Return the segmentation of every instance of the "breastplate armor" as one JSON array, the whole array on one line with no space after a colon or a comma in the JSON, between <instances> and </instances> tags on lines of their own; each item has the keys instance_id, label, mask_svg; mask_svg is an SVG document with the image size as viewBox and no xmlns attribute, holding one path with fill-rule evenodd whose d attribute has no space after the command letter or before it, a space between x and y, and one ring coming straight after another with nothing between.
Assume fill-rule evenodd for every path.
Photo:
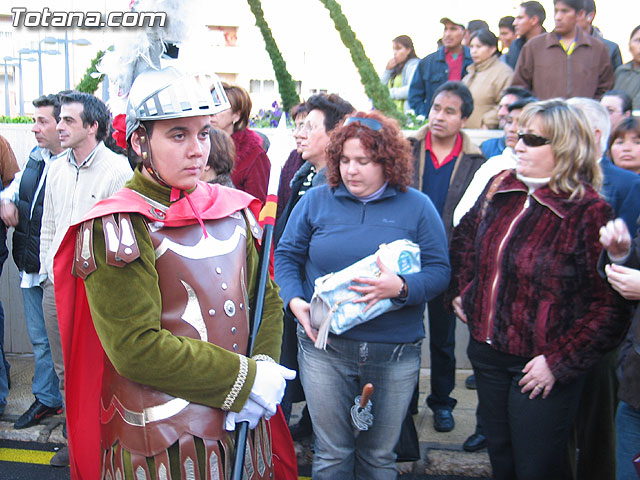
<instances>
[{"instance_id":1,"label":"breastplate armor","mask_svg":"<svg viewBox=\"0 0 640 480\"><path fill-rule=\"evenodd\" d=\"M175 335L200 339L239 354L246 354L248 335L248 301L246 273L246 246L247 236L245 220L239 212L228 217L204 222L208 235L205 236L200 223L169 229L157 223L148 223L148 230L154 248L162 302L161 326ZM128 451L147 457L155 455L171 446L185 433L207 440L220 440L227 437L224 428L225 411L189 402L119 376L105 355L101 412L103 448L108 448L118 442Z\"/></svg>"}]
</instances>

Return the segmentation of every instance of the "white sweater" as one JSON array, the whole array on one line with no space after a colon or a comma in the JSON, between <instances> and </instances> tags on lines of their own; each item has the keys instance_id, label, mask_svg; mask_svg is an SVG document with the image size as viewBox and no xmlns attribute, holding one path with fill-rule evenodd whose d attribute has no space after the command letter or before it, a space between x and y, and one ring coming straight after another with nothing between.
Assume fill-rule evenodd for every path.
<instances>
[{"instance_id":1,"label":"white sweater","mask_svg":"<svg viewBox=\"0 0 640 480\"><path fill-rule=\"evenodd\" d=\"M472 180L460 201L454 210L453 221L454 227L457 226L465 214L472 208L492 177L507 169L515 168L516 164L516 157L512 148L506 147L502 154L491 157L476 171Z\"/></svg>"},{"instance_id":2,"label":"white sweater","mask_svg":"<svg viewBox=\"0 0 640 480\"><path fill-rule=\"evenodd\" d=\"M48 173L45 194L40 240L40 273L48 276L49 280L53 283L53 263L54 257L69 227L79 222L97 202L110 196L124 186L133 173L126 158L113 152L100 142L91 158L78 168L70 159L68 154L52 164Z\"/></svg>"}]
</instances>

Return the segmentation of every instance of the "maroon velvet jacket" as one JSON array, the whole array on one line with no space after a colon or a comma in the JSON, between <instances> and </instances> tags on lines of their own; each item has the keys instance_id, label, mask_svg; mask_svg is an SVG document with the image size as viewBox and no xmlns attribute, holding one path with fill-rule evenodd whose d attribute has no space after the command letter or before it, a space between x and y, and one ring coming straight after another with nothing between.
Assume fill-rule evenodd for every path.
<instances>
[{"instance_id":1,"label":"maroon velvet jacket","mask_svg":"<svg viewBox=\"0 0 640 480\"><path fill-rule=\"evenodd\" d=\"M234 142L236 150L236 155L234 168L231 174L231 178L235 187L252 195L260 200L264 204L266 199L270 170L270 162L262 146L260 137L254 132L247 128L233 133L231 136Z\"/></svg>"},{"instance_id":2,"label":"maroon velvet jacket","mask_svg":"<svg viewBox=\"0 0 640 480\"><path fill-rule=\"evenodd\" d=\"M562 383L586 371L605 353L619 344L627 328L630 312L628 303L613 290L596 270L601 249L598 229L613 217L611 208L589 184L583 198L570 200L567 193L554 193L547 185L529 195L527 186L512 173L505 177L482 214L486 191L453 232L450 250L453 279L446 297L447 305L460 294L472 337L481 342L489 342L497 351L528 358L543 354L556 379Z\"/></svg>"}]
</instances>

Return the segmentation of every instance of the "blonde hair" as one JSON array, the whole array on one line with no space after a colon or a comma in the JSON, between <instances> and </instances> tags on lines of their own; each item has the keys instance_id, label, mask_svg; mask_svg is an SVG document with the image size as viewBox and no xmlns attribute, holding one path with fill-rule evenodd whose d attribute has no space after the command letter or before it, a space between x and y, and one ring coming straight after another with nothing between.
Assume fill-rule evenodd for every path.
<instances>
[{"instance_id":1,"label":"blonde hair","mask_svg":"<svg viewBox=\"0 0 640 480\"><path fill-rule=\"evenodd\" d=\"M533 103L525 106L519 118L519 123L521 128L528 126L536 118L540 119L542 127L542 135L550 140L550 145L553 152L555 163L549 184L550 188L556 193L561 192L569 193L571 198L582 198L585 192L584 184L589 182L597 191L601 188L603 177L598 161L600 157L599 149L588 120L582 111L570 107L566 101L559 99L552 99Z\"/></svg>"}]
</instances>

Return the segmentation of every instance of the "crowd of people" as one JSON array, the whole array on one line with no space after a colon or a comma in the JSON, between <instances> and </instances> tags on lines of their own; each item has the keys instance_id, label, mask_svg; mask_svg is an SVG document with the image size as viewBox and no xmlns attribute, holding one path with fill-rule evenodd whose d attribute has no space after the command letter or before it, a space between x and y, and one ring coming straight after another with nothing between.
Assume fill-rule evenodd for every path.
<instances>
[{"instance_id":1,"label":"crowd of people","mask_svg":"<svg viewBox=\"0 0 640 480\"><path fill-rule=\"evenodd\" d=\"M640 452L640 319L633 303L640 298L640 119L631 113L640 107L640 25L630 35L631 62L622 65L620 50L594 26L595 4L590 0L554 0L554 31L544 31L545 10L537 1L522 2L517 16L500 19L497 37L481 19L466 23L443 17L442 47L420 60L408 35L393 38L393 55L380 76L399 109L425 116L425 126L408 134L379 111L359 111L337 94L315 94L291 110L296 144L279 175L278 204L271 206L269 139L248 127L253 102L244 88L169 67L138 70L128 92L126 113L112 118L107 106L93 95L69 90L36 98L33 131L36 143L21 171L8 142L0 136L0 249L0 268L7 258L6 229L13 226L13 259L18 269L28 334L34 350L33 404L14 423L19 430L64 412L69 445L50 460L53 466L71 465L72 478L229 478L239 451L246 478L296 478L292 438L313 437L313 479L396 479L399 442L408 419L417 411L421 347L428 327L431 374L427 400L436 433L454 430L455 334L457 318L469 328L467 354L474 370L466 385L477 390L476 428L462 447L469 452L488 448L494 479L630 479L636 476L634 462ZM416 270L407 270L408 256L391 265L377 257L367 274L348 279L350 327L336 332L340 304L319 311L316 298L321 280L341 272L400 239L418 249ZM0 414L4 411L11 379L0 336ZM274 228L272 271L262 268L262 229ZM502 130L503 134L476 145L464 128ZM251 311L263 300L261 327L249 348ZM359 406L357 398L369 383L374 386L370 404ZM247 422L251 431L244 449L234 432ZM327 343L318 343L318 323L330 320ZM300 422L291 422L292 405L306 401ZM353 418L363 410L369 417L366 429Z\"/></svg>"}]
</instances>

